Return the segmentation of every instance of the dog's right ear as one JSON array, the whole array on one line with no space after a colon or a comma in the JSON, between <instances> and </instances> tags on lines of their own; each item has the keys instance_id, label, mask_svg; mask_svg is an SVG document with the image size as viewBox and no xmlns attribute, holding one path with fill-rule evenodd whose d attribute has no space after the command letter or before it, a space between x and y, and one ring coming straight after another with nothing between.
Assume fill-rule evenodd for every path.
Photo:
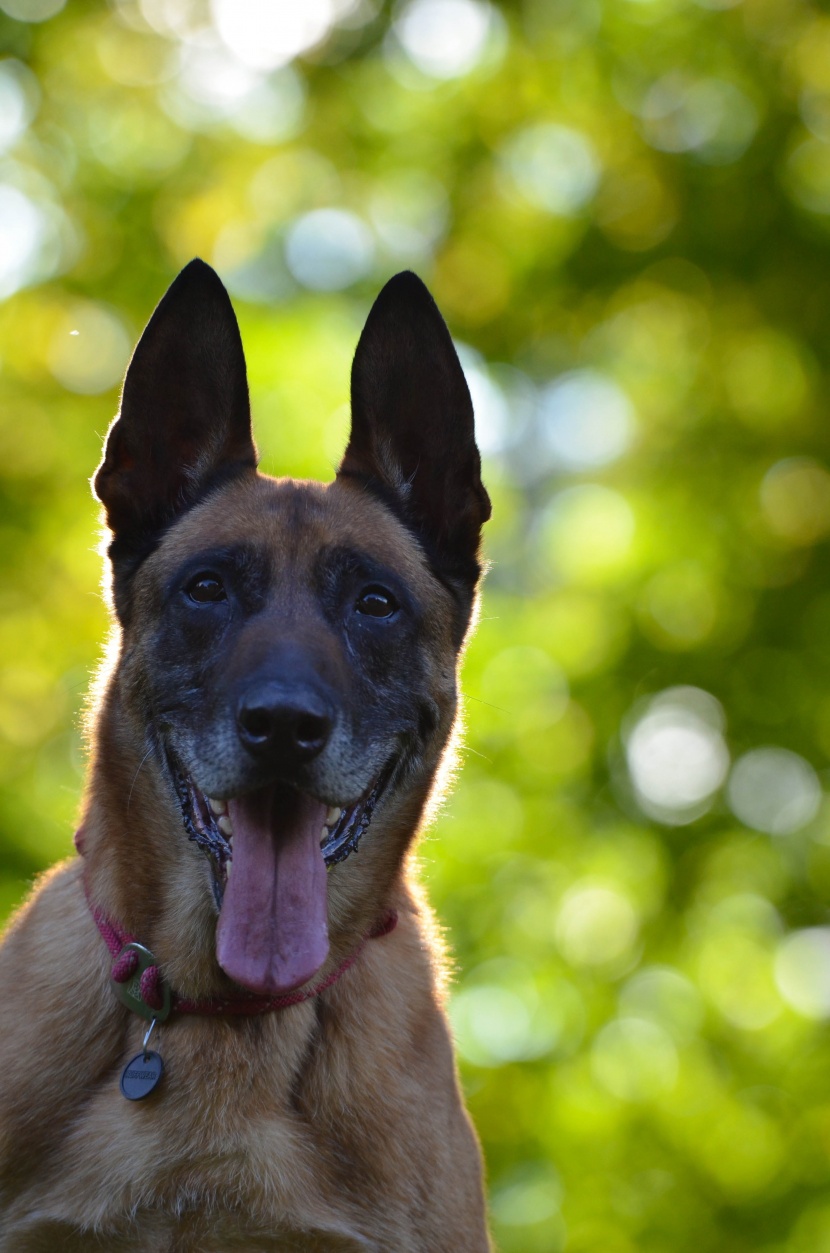
<instances>
[{"instance_id":1,"label":"dog's right ear","mask_svg":"<svg viewBox=\"0 0 830 1253\"><path fill-rule=\"evenodd\" d=\"M155 310L135 350L126 373L119 414L109 431L103 460L93 480L94 490L103 504L113 539L109 550L114 569L116 607L132 570L151 552L170 523L215 486L239 472L256 467L256 451L252 437L245 362L239 330L229 297L217 274L201 260L194 260L178 275Z\"/></svg>"}]
</instances>

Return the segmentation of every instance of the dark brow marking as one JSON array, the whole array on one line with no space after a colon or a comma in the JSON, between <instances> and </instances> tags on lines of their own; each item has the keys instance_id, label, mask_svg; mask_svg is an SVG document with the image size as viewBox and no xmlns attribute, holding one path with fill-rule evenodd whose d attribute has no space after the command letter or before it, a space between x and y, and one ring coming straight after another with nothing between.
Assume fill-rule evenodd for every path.
<instances>
[{"instance_id":1,"label":"dark brow marking","mask_svg":"<svg viewBox=\"0 0 830 1253\"><path fill-rule=\"evenodd\" d=\"M188 579L203 571L214 571L234 579L234 590L243 591L247 598L257 603L264 602L271 579L270 562L267 551L260 547L249 543L207 548L188 557L166 581L164 588L165 600L176 595Z\"/></svg>"},{"instance_id":2,"label":"dark brow marking","mask_svg":"<svg viewBox=\"0 0 830 1253\"><path fill-rule=\"evenodd\" d=\"M408 584L392 569L361 549L346 545L327 545L319 551L315 565L315 575L321 592L325 598L330 599L336 596L343 580L349 577L369 583L375 582L388 587L407 611L418 619L422 613L421 606Z\"/></svg>"}]
</instances>

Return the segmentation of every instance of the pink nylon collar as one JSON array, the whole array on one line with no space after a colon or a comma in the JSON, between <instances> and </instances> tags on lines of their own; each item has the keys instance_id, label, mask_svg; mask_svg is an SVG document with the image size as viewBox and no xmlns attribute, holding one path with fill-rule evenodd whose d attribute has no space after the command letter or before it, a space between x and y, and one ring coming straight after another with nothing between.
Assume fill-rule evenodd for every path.
<instances>
[{"instance_id":1,"label":"pink nylon collar","mask_svg":"<svg viewBox=\"0 0 830 1253\"><path fill-rule=\"evenodd\" d=\"M315 985L276 997L259 997L249 992L233 996L194 1000L170 992L170 1012L208 1016L250 1016L281 1009L312 999L333 985L357 961L369 939L383 938L396 928L398 918L397 911L388 910L349 956L324 979ZM126 946L139 942L87 898L87 902L96 925L114 960L111 976L114 982L121 984L128 982L138 970L137 954ZM164 1002L163 976L158 966L150 965L142 971L140 979L141 998L150 1010L160 1010Z\"/></svg>"}]
</instances>

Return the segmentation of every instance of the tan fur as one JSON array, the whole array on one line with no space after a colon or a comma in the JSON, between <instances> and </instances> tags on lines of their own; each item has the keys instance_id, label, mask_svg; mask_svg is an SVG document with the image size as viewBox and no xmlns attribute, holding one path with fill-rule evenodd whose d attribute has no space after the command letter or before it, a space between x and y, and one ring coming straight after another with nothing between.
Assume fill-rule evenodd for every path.
<instances>
[{"instance_id":1,"label":"tan fur","mask_svg":"<svg viewBox=\"0 0 830 1253\"><path fill-rule=\"evenodd\" d=\"M455 719L455 652L451 636L450 594L431 573L417 544L385 508L352 484L293 484L250 474L224 488L181 518L137 574L136 610L97 703L89 789L84 806L85 855L48 873L12 924L0 954L2 1084L0 1088L0 1251L13 1253L273 1250L379 1250L484 1253L488 1248L479 1150L461 1099L440 992L443 966L438 928L406 870L406 853ZM214 954L215 915L206 860L182 832L181 820L148 761L135 711L146 640L165 576L208 535L217 544L256 534L278 549L294 606L314 553L323 542L354 542L401 572L425 608L422 647L432 695L441 712L432 767L422 787L385 807L359 853L329 874L330 957L323 976L353 950L386 906L398 909L399 925L391 935L368 943L354 966L318 999L251 1019L175 1017L157 1031L166 1074L159 1090L143 1103L129 1104L118 1091L119 1072L140 1047L145 1025L116 1000L109 981L111 959L86 906L83 877L90 897L156 953L171 987L184 996L204 997L229 988Z\"/></svg>"}]
</instances>

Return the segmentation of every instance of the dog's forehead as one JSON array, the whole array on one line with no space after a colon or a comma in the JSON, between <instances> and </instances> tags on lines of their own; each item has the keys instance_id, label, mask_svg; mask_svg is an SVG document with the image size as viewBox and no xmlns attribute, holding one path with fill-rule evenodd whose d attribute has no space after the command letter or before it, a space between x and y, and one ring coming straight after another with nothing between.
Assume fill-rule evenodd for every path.
<instances>
[{"instance_id":1,"label":"dog's forehead","mask_svg":"<svg viewBox=\"0 0 830 1253\"><path fill-rule=\"evenodd\" d=\"M332 546L352 548L392 570L425 595L441 587L431 575L424 554L414 537L383 504L357 485L337 480L328 484L311 481L272 478L260 473L229 483L186 514L165 537L152 562L162 578L172 574L180 564L212 548L259 547L270 554L274 564L297 569L314 564L321 550Z\"/></svg>"}]
</instances>

